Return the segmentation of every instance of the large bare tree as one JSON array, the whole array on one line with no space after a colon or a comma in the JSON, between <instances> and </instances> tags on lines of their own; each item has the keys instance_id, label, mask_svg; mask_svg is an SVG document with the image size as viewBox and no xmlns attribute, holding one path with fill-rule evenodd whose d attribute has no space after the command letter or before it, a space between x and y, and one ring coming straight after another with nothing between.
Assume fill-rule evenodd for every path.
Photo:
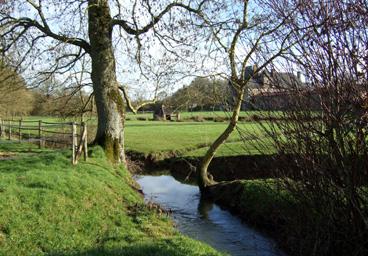
<instances>
[{"instance_id":1,"label":"large bare tree","mask_svg":"<svg viewBox=\"0 0 368 256\"><path fill-rule=\"evenodd\" d=\"M2 4L0 14L0 23L3 53L11 52L17 56L21 68L28 68L27 72L35 77L53 75L65 76L70 75L72 70L82 66L81 60L89 59L90 76L98 115L98 124L95 143L103 146L109 159L119 163L124 157L124 144L123 131L124 101L119 91L116 69L116 42L125 41L130 48L135 49L136 62L140 63L143 57L141 53L144 36L161 35L160 43L169 42L162 30L170 27L166 24L179 22L183 16L177 15L173 17L167 14L180 9L195 13L200 11L205 1L196 1L197 5L193 6L193 1L143 1L74 0L61 1L51 0L27 0L13 1L9 0Z\"/></svg>"}]
</instances>

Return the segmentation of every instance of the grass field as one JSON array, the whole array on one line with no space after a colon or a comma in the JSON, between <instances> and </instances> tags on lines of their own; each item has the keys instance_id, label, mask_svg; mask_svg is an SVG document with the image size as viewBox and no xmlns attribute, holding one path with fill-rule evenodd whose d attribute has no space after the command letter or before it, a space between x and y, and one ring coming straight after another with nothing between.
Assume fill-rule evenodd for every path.
<instances>
[{"instance_id":1,"label":"grass field","mask_svg":"<svg viewBox=\"0 0 368 256\"><path fill-rule=\"evenodd\" d=\"M164 152L175 152L178 154L189 156L198 156L202 155L213 140L223 132L227 125L226 123L206 122L168 122L138 121L140 122L131 121L126 124L126 141L127 149L139 152L146 154ZM236 130L231 136L226 144L220 148L218 155L223 156L246 154L254 154L264 150L267 153L271 153L272 149L261 148L257 148L258 142L255 138L248 140L244 143L241 140L239 133ZM242 129L246 131L247 135L254 134L262 134L261 129L258 124L247 122L239 125Z\"/></svg>"},{"instance_id":2,"label":"grass field","mask_svg":"<svg viewBox=\"0 0 368 256\"><path fill-rule=\"evenodd\" d=\"M185 121L198 117L205 118L221 118L230 117L232 113L231 112L223 111L194 111L192 112L180 112L181 119ZM127 112L126 116L128 120L132 120L143 119L149 120L153 118L153 113L151 112L139 112L138 114L134 114L131 112ZM257 116L264 116L269 113L265 111L243 111L240 113L240 117L251 117L256 115ZM278 116L282 112L275 111L271 114L274 116Z\"/></svg>"},{"instance_id":3,"label":"grass field","mask_svg":"<svg viewBox=\"0 0 368 256\"><path fill-rule=\"evenodd\" d=\"M181 155L197 157L203 155L208 147L226 128L228 122L217 122L209 121L199 122L187 121L181 122L159 121L144 121L131 119L126 122L126 131L125 136L127 149L133 151L145 154L163 155L166 153L173 153ZM250 154L268 154L274 152L270 142L258 139L265 137L262 134L262 130L257 122L240 122L239 126L243 132L243 136L250 137L243 142L239 133L235 130L226 144L219 148L217 156L228 156ZM224 112L190 112L181 114L184 116L197 115L209 116L214 115L225 116ZM23 118L26 120L41 120L49 122L61 122L65 120L53 117L33 117ZM88 121L90 141L92 141L94 135L96 123L94 119ZM251 111L242 113L243 116L247 115L249 116L259 112Z\"/></svg>"},{"instance_id":4,"label":"grass field","mask_svg":"<svg viewBox=\"0 0 368 256\"><path fill-rule=\"evenodd\" d=\"M131 256L146 255L221 255L208 246L181 235L173 227L171 222L166 216L150 210L144 205L142 197L133 189L135 183L124 169L115 167L107 162L101 148L92 148L91 157L88 162L82 162L76 166L71 166L68 151L52 151L35 149L32 144L0 143L0 255L49 255L70 256L93 255L127 255Z\"/></svg>"}]
</instances>

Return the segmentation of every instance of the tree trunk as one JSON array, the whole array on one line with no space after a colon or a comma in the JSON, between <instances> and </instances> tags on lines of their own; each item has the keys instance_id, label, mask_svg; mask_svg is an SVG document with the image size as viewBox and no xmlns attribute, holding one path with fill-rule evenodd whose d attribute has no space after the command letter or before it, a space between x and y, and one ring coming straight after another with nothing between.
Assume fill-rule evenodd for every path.
<instances>
[{"instance_id":1,"label":"tree trunk","mask_svg":"<svg viewBox=\"0 0 368 256\"><path fill-rule=\"evenodd\" d=\"M98 125L95 140L95 144L101 145L104 149L108 159L114 162L124 162L124 139L123 135L124 123L124 103L121 94L120 94L116 77L115 60L112 43L112 33L111 18L108 0L90 0L88 9L89 23L89 36L91 47L90 55L92 60L92 79L98 118Z\"/></svg>"},{"instance_id":2,"label":"tree trunk","mask_svg":"<svg viewBox=\"0 0 368 256\"><path fill-rule=\"evenodd\" d=\"M198 178L198 184L200 189L202 193L205 192L207 187L216 183L208 174L208 168L219 147L226 141L234 130L238 122L240 110L241 110L241 106L244 96L244 89L240 89L236 91L237 95L234 106L232 116L229 123L227 127L224 131L213 143L207 151L201 162L199 167Z\"/></svg>"}]
</instances>

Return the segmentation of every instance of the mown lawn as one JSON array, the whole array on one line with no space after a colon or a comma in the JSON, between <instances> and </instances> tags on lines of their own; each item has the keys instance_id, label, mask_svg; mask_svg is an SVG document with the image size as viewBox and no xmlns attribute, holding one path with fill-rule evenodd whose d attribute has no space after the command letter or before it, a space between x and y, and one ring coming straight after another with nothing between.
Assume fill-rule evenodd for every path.
<instances>
[{"instance_id":1,"label":"mown lawn","mask_svg":"<svg viewBox=\"0 0 368 256\"><path fill-rule=\"evenodd\" d=\"M0 143L0 224L0 255L120 255L221 255L215 250L204 244L181 235L173 228L172 223L166 215L151 211L145 206L142 197L134 190L135 183L124 169L112 165L106 161L102 149L98 147L92 149L91 156L88 162L82 162L76 166L70 166L70 151L37 150L30 144L6 144Z\"/></svg>"},{"instance_id":2,"label":"mown lawn","mask_svg":"<svg viewBox=\"0 0 368 256\"><path fill-rule=\"evenodd\" d=\"M191 156L200 156L212 142L225 130L227 123L207 122L174 122L132 121L126 123L126 141L127 149L146 154L165 152L175 152L179 154ZM273 150L260 146L259 140L262 136L262 131L259 125L255 123L248 122L238 125L244 130L246 138L244 144L238 132L235 130L229 139L227 144L220 148L218 155L229 155L252 154L258 153L264 150L267 154Z\"/></svg>"},{"instance_id":3,"label":"mown lawn","mask_svg":"<svg viewBox=\"0 0 368 256\"><path fill-rule=\"evenodd\" d=\"M130 119L126 123L126 129L125 136L127 149L147 155L150 154L163 155L173 152L178 155L198 157L203 155L209 146L225 129L228 123L226 122L215 122L211 121L197 122L191 121L181 122L159 121L143 121ZM240 122L239 127L242 131L240 135L238 131L233 132L226 144L221 147L217 153L217 156L228 156L256 154L268 154L275 153L270 141L264 139L262 129L258 123L254 122ZM96 127L96 120L88 120L89 140L92 142ZM27 117L26 120L43 120L49 122L61 122L61 119L54 117ZM225 114L224 112L189 112L185 115L216 115ZM243 112L243 115L251 115L256 111Z\"/></svg>"},{"instance_id":4,"label":"mown lawn","mask_svg":"<svg viewBox=\"0 0 368 256\"><path fill-rule=\"evenodd\" d=\"M271 140L262 138L264 139L255 139L243 141L228 142L222 145L219 149L216 155L218 157L245 155L249 155L270 154L277 153ZM183 156L194 157L201 157L205 154L209 147L203 147L183 153Z\"/></svg>"},{"instance_id":5,"label":"mown lawn","mask_svg":"<svg viewBox=\"0 0 368 256\"><path fill-rule=\"evenodd\" d=\"M183 112L179 111L180 115L183 120L188 120L190 119L199 117L200 118L222 118L229 117L231 116L231 112L223 111L203 111ZM148 120L153 118L153 113L151 112L147 112L141 111L137 114L133 114L132 112L127 112L126 116L128 120L146 119ZM240 113L240 117L250 117L257 116L259 117L268 115L271 114L265 111L243 111ZM273 111L271 115L276 117L277 116L281 116L282 111Z\"/></svg>"}]
</instances>

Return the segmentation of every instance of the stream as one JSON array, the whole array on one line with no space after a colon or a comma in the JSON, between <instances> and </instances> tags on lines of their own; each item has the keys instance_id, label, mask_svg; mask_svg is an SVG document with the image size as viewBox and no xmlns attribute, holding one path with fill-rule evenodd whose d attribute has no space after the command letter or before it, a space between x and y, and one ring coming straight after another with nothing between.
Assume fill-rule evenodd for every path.
<instances>
[{"instance_id":1,"label":"stream","mask_svg":"<svg viewBox=\"0 0 368 256\"><path fill-rule=\"evenodd\" d=\"M172 217L179 231L192 238L205 242L220 251L236 256L276 256L286 255L276 248L275 242L251 228L244 223L238 218L227 211L214 204L207 201L201 200L198 187L193 185L184 184L176 180L170 175L151 176L147 175L137 176L137 181L140 185L145 195L145 200L160 204L163 208L172 210Z\"/></svg>"}]
</instances>

